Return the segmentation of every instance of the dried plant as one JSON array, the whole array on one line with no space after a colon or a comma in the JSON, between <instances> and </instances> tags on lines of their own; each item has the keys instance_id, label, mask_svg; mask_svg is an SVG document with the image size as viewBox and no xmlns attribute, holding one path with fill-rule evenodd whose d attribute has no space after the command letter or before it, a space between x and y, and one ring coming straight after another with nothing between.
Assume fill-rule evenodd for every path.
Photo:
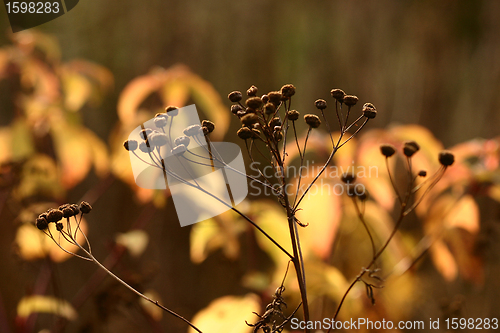
<instances>
[{"instance_id":1,"label":"dried plant","mask_svg":"<svg viewBox=\"0 0 500 333\"><path fill-rule=\"evenodd\" d=\"M286 221L276 221L287 224L292 252L288 251L253 220L238 209L233 202L226 202L199 184L191 173L196 166L223 167L239 173L224 160L209 137L217 125L205 119L201 126L193 125L186 128L183 136L172 138L172 124L179 111L177 107L166 107L165 112L156 114L154 121L156 129L144 128L140 133L142 141L128 140L123 144L125 148L143 162L176 180L214 198L241 216L281 250L293 266L296 273L301 300L291 315L285 316L284 285L288 271L288 266L281 283L264 312L256 323L247 323L256 332L262 331L266 333L282 332L285 326L302 306L304 321L310 320L304 262L298 228L308 227L296 217L302 201L331 162L336 153L362 130L368 121L376 117L377 111L373 104L366 102L352 122L352 114L358 102L358 97L345 94L341 89L332 89L331 94L335 103L334 110L339 128L338 138L333 136L331 126L326 115L328 109L326 100L318 99L314 104L319 114L304 114L303 119L308 128L304 140L299 140L296 124L301 114L292 108L292 98L297 90L292 84L286 84L278 91L272 91L259 97L257 87L253 86L247 89L245 102L241 92L233 91L227 96L232 103L231 111L243 125L236 133L244 142L250 161L256 162L257 157L264 159L274 172L275 177L268 177L260 168L258 177L245 175L249 180L269 189L286 213ZM334 318L336 318L348 294L356 283L363 282L371 302L375 305L374 288L381 288L383 282L377 262L402 223L403 218L413 211L423 198L442 177L447 167L454 163L453 155L447 151L441 153L438 158L442 166L434 175L428 178L425 171L415 172L412 167L412 157L419 149L418 144L412 141L404 144L403 153L405 157L408 182L405 192L401 195L396 187L387 162L390 178L401 208L399 217L390 236L382 245L376 243L365 221L363 204L367 197L365 192L356 190L356 178L354 174L347 173L342 176L347 195L352 198L358 217L364 226L371 244L372 256L370 261L355 278L340 301ZM88 203L82 202L80 206L68 204L41 214L35 224L64 251L85 260L94 262L111 276L141 297L183 321L197 331L202 331L186 319L136 290L111 272L93 256L89 240L80 227L81 217L92 209ZM324 123L332 148L327 159L303 191L300 191L310 134ZM292 183L286 171L289 161L287 157L287 140L294 140L298 151L300 166L296 190L291 194L286 191ZM395 153L395 147L383 144L381 151L388 161ZM61 242L62 239L78 247L84 255L68 251ZM164 159L167 151L178 161L178 167L172 168ZM193 150L189 144L194 141L202 150ZM78 233L83 235L84 244L77 242ZM76 227L71 227L70 218L75 219ZM310 332L310 328L305 328L305 332ZM417 181L425 177L426 181ZM66 224L60 221L66 218Z\"/></svg>"}]
</instances>

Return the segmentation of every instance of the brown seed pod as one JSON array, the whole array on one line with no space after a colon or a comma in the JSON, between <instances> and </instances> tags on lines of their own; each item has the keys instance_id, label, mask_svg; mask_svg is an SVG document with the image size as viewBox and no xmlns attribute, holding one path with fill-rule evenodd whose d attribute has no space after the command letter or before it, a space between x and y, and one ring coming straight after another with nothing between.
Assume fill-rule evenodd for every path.
<instances>
[{"instance_id":1,"label":"brown seed pod","mask_svg":"<svg viewBox=\"0 0 500 333\"><path fill-rule=\"evenodd\" d=\"M184 129L183 133L187 136L194 136L202 134L201 126L197 124L189 126L185 129Z\"/></svg>"},{"instance_id":2,"label":"brown seed pod","mask_svg":"<svg viewBox=\"0 0 500 333\"><path fill-rule=\"evenodd\" d=\"M383 144L380 146L381 154L387 157L391 157L395 152L396 151L393 145L389 144Z\"/></svg>"},{"instance_id":3,"label":"brown seed pod","mask_svg":"<svg viewBox=\"0 0 500 333\"><path fill-rule=\"evenodd\" d=\"M319 99L315 101L315 105L319 110L323 110L327 108L327 103L326 101L322 99Z\"/></svg>"},{"instance_id":4,"label":"brown seed pod","mask_svg":"<svg viewBox=\"0 0 500 333\"><path fill-rule=\"evenodd\" d=\"M345 97L345 92L343 90L339 89L332 89L331 92L331 96L337 100L338 102L343 103L344 95Z\"/></svg>"},{"instance_id":5,"label":"brown seed pod","mask_svg":"<svg viewBox=\"0 0 500 333\"><path fill-rule=\"evenodd\" d=\"M187 147L188 146L190 142L190 138L186 136L179 136L181 137L177 137L174 141L174 145L177 146L182 144L183 145Z\"/></svg>"},{"instance_id":6,"label":"brown seed pod","mask_svg":"<svg viewBox=\"0 0 500 333\"><path fill-rule=\"evenodd\" d=\"M157 115L154 120L154 123L156 127L161 128L165 127L167 123L167 121L166 114L160 114L160 116Z\"/></svg>"},{"instance_id":7,"label":"brown seed pod","mask_svg":"<svg viewBox=\"0 0 500 333\"><path fill-rule=\"evenodd\" d=\"M281 92L275 91L273 91L268 93L269 101L275 105L279 105L281 102L282 96Z\"/></svg>"},{"instance_id":8,"label":"brown seed pod","mask_svg":"<svg viewBox=\"0 0 500 333\"><path fill-rule=\"evenodd\" d=\"M251 113L247 114L240 119L242 123L242 124L249 127L258 122L259 120L258 116L254 113Z\"/></svg>"},{"instance_id":9,"label":"brown seed pod","mask_svg":"<svg viewBox=\"0 0 500 333\"><path fill-rule=\"evenodd\" d=\"M166 134L162 133L154 133L150 136L149 140L152 146L159 147L164 146L168 141L168 137Z\"/></svg>"},{"instance_id":10,"label":"brown seed pod","mask_svg":"<svg viewBox=\"0 0 500 333\"><path fill-rule=\"evenodd\" d=\"M79 208L77 204L71 204L70 206L73 211L74 216L75 215L78 215L80 212Z\"/></svg>"},{"instance_id":11,"label":"brown seed pod","mask_svg":"<svg viewBox=\"0 0 500 333\"><path fill-rule=\"evenodd\" d=\"M298 120L298 119L300 115L300 113L296 110L291 110L287 112L288 119L292 121L294 121Z\"/></svg>"},{"instance_id":12,"label":"brown seed pod","mask_svg":"<svg viewBox=\"0 0 500 333\"><path fill-rule=\"evenodd\" d=\"M62 209L63 216L64 218L68 218L71 217L75 215L73 209L69 206Z\"/></svg>"},{"instance_id":13,"label":"brown seed pod","mask_svg":"<svg viewBox=\"0 0 500 333\"><path fill-rule=\"evenodd\" d=\"M273 118L269 123L269 126L273 128L277 126L281 126L281 121L279 117L277 117Z\"/></svg>"},{"instance_id":14,"label":"brown seed pod","mask_svg":"<svg viewBox=\"0 0 500 333\"><path fill-rule=\"evenodd\" d=\"M410 157L414 155L420 148L420 146L414 141L408 141L404 143L403 152L405 156Z\"/></svg>"},{"instance_id":15,"label":"brown seed pod","mask_svg":"<svg viewBox=\"0 0 500 333\"><path fill-rule=\"evenodd\" d=\"M207 120L203 120L202 122L202 126L207 128L208 129L208 133L209 133L213 132L215 128L215 124L211 121Z\"/></svg>"},{"instance_id":16,"label":"brown seed pod","mask_svg":"<svg viewBox=\"0 0 500 333\"><path fill-rule=\"evenodd\" d=\"M124 142L124 148L128 151L134 151L138 148L138 144L136 140L128 140Z\"/></svg>"},{"instance_id":17,"label":"brown seed pod","mask_svg":"<svg viewBox=\"0 0 500 333\"><path fill-rule=\"evenodd\" d=\"M274 139L278 142L282 140L283 136L283 135L281 131L276 131L276 129L273 133L273 135Z\"/></svg>"},{"instance_id":18,"label":"brown seed pod","mask_svg":"<svg viewBox=\"0 0 500 333\"><path fill-rule=\"evenodd\" d=\"M441 151L438 156L438 159L441 164L446 167L450 166L453 164L455 160L454 156L452 152L448 150L443 150L445 151Z\"/></svg>"},{"instance_id":19,"label":"brown seed pod","mask_svg":"<svg viewBox=\"0 0 500 333\"><path fill-rule=\"evenodd\" d=\"M228 94L228 98L231 102L236 103L240 102L242 99L242 93L239 91L234 91Z\"/></svg>"},{"instance_id":20,"label":"brown seed pod","mask_svg":"<svg viewBox=\"0 0 500 333\"><path fill-rule=\"evenodd\" d=\"M294 85L290 84L287 84L283 86L280 91L283 96L287 98L288 98L292 97L295 93L296 89Z\"/></svg>"},{"instance_id":21,"label":"brown seed pod","mask_svg":"<svg viewBox=\"0 0 500 333\"><path fill-rule=\"evenodd\" d=\"M48 222L45 217L41 217L39 216L36 220L35 224L36 226L39 230L43 230L47 229L48 225Z\"/></svg>"},{"instance_id":22,"label":"brown seed pod","mask_svg":"<svg viewBox=\"0 0 500 333\"><path fill-rule=\"evenodd\" d=\"M144 153L148 153L152 152L153 148L154 147L149 146L147 142L146 141L139 143L139 150L140 150Z\"/></svg>"},{"instance_id":23,"label":"brown seed pod","mask_svg":"<svg viewBox=\"0 0 500 333\"><path fill-rule=\"evenodd\" d=\"M312 128L316 128L320 126L321 122L320 118L316 115L312 114L306 114L304 117L305 122Z\"/></svg>"},{"instance_id":24,"label":"brown seed pod","mask_svg":"<svg viewBox=\"0 0 500 333\"><path fill-rule=\"evenodd\" d=\"M262 95L261 98L264 104L269 102L269 96L267 95Z\"/></svg>"},{"instance_id":25,"label":"brown seed pod","mask_svg":"<svg viewBox=\"0 0 500 333\"><path fill-rule=\"evenodd\" d=\"M356 178L356 176L353 171L352 173L345 172L347 173L343 173L341 177L341 181L347 184L355 182Z\"/></svg>"},{"instance_id":26,"label":"brown seed pod","mask_svg":"<svg viewBox=\"0 0 500 333\"><path fill-rule=\"evenodd\" d=\"M365 103L363 106L362 110L363 116L364 116L369 119L372 119L376 117L377 113L375 106L371 103Z\"/></svg>"},{"instance_id":27,"label":"brown seed pod","mask_svg":"<svg viewBox=\"0 0 500 333\"><path fill-rule=\"evenodd\" d=\"M57 222L56 225L56 230L58 231L62 231L64 227L63 223L59 222Z\"/></svg>"},{"instance_id":28,"label":"brown seed pod","mask_svg":"<svg viewBox=\"0 0 500 333\"><path fill-rule=\"evenodd\" d=\"M273 114L275 113L276 109L275 105L272 103L266 103L264 106L264 113L268 115Z\"/></svg>"},{"instance_id":29,"label":"brown seed pod","mask_svg":"<svg viewBox=\"0 0 500 333\"><path fill-rule=\"evenodd\" d=\"M181 155L185 153L187 149L185 145L181 144L179 145L178 145L171 150L171 153L174 155Z\"/></svg>"},{"instance_id":30,"label":"brown seed pod","mask_svg":"<svg viewBox=\"0 0 500 333\"><path fill-rule=\"evenodd\" d=\"M49 209L47 212L47 222L51 223L52 222L56 222L60 221L63 217L63 213L61 210L57 209Z\"/></svg>"},{"instance_id":31,"label":"brown seed pod","mask_svg":"<svg viewBox=\"0 0 500 333\"><path fill-rule=\"evenodd\" d=\"M174 106L168 106L167 108L166 106L165 112L166 112L168 116L174 117L174 116L178 115L179 109L178 111L178 107Z\"/></svg>"},{"instance_id":32,"label":"brown seed pod","mask_svg":"<svg viewBox=\"0 0 500 333\"><path fill-rule=\"evenodd\" d=\"M79 209L83 214L88 214L92 210L92 206L87 202L86 201L82 201L80 204Z\"/></svg>"},{"instance_id":33,"label":"brown seed pod","mask_svg":"<svg viewBox=\"0 0 500 333\"><path fill-rule=\"evenodd\" d=\"M262 106L263 102L261 98L259 97L249 97L245 102L246 106L250 108L256 110Z\"/></svg>"},{"instance_id":34,"label":"brown seed pod","mask_svg":"<svg viewBox=\"0 0 500 333\"><path fill-rule=\"evenodd\" d=\"M243 107L239 106L241 105L236 104L234 105L232 105L231 108L231 112L234 114L236 114L238 111L243 110Z\"/></svg>"},{"instance_id":35,"label":"brown seed pod","mask_svg":"<svg viewBox=\"0 0 500 333\"><path fill-rule=\"evenodd\" d=\"M252 138L254 135L253 131L250 128L246 127L241 127L237 132L238 137L245 140L248 139Z\"/></svg>"},{"instance_id":36,"label":"brown seed pod","mask_svg":"<svg viewBox=\"0 0 500 333\"><path fill-rule=\"evenodd\" d=\"M348 106L354 106L358 101L358 97L353 95L345 95L343 99L343 103Z\"/></svg>"},{"instance_id":37,"label":"brown seed pod","mask_svg":"<svg viewBox=\"0 0 500 333\"><path fill-rule=\"evenodd\" d=\"M140 136L143 140L147 140L149 136L152 132L153 131L149 128L141 130L139 136L140 134Z\"/></svg>"},{"instance_id":38,"label":"brown seed pod","mask_svg":"<svg viewBox=\"0 0 500 333\"><path fill-rule=\"evenodd\" d=\"M250 97L252 97L256 96L258 89L256 86L252 85L247 91L247 95Z\"/></svg>"}]
</instances>

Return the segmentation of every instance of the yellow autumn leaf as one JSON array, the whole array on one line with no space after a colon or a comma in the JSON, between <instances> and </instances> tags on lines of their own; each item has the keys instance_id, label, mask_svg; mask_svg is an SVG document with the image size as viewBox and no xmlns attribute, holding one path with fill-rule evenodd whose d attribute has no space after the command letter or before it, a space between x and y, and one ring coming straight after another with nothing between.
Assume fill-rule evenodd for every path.
<instances>
[{"instance_id":1,"label":"yellow autumn leaf","mask_svg":"<svg viewBox=\"0 0 500 333\"><path fill-rule=\"evenodd\" d=\"M65 252L51 239L31 223L23 223L18 229L16 233L15 242L17 246L20 257L27 261L50 257L53 262L61 262L68 259L72 256ZM61 236L59 238L59 233L55 228L54 223L50 223L49 227L56 240L60 241L63 248L70 252L76 253L79 250L77 246L69 243ZM81 245L85 245L85 240L80 231L77 236L77 240ZM84 233L87 233L87 223L83 218L80 227ZM76 223L72 217L71 219L71 226L73 231L76 230Z\"/></svg>"},{"instance_id":2,"label":"yellow autumn leaf","mask_svg":"<svg viewBox=\"0 0 500 333\"><path fill-rule=\"evenodd\" d=\"M149 238L146 232L142 230L132 230L125 233L121 233L117 235L115 239L116 243L122 245L128 250L131 255L135 257L139 257L143 253L147 246L149 241Z\"/></svg>"},{"instance_id":3,"label":"yellow autumn leaf","mask_svg":"<svg viewBox=\"0 0 500 333\"><path fill-rule=\"evenodd\" d=\"M296 216L302 224L308 225L304 228L298 226L303 255L306 256L311 251L320 258L325 259L330 256L331 250L341 219L341 199L342 191L344 187L340 184L336 183L325 177L320 177L313 185L304 197L299 206L301 210L297 211ZM302 184L309 185L315 177L311 168L305 171L302 180ZM318 169L315 166L314 170Z\"/></svg>"},{"instance_id":4,"label":"yellow autumn leaf","mask_svg":"<svg viewBox=\"0 0 500 333\"><path fill-rule=\"evenodd\" d=\"M243 221L239 221L235 213L231 210L223 213L210 219L197 223L192 227L190 235L190 250L191 260L195 263L202 263L210 253L220 248L229 259L235 259L239 254L240 248L238 238L239 234L245 229L245 225Z\"/></svg>"},{"instance_id":5,"label":"yellow autumn leaf","mask_svg":"<svg viewBox=\"0 0 500 333\"><path fill-rule=\"evenodd\" d=\"M71 111L76 111L82 108L89 98L92 91L92 87L90 82L83 76L73 72L63 72L62 81L62 85L64 92L64 104L66 108Z\"/></svg>"},{"instance_id":6,"label":"yellow autumn leaf","mask_svg":"<svg viewBox=\"0 0 500 333\"><path fill-rule=\"evenodd\" d=\"M139 300L141 306L147 314L148 313L155 321L159 321L162 319L164 310L163 310L154 304L148 301L141 297ZM158 301L161 305L162 301L162 300L159 294L159 293L154 290L146 290L143 294L147 297L155 301Z\"/></svg>"},{"instance_id":7,"label":"yellow autumn leaf","mask_svg":"<svg viewBox=\"0 0 500 333\"><path fill-rule=\"evenodd\" d=\"M257 317L251 312L260 312L260 306L259 298L254 294L248 294L244 296L227 296L221 297L211 302L207 307L196 314L193 318L192 323L197 327L204 332L244 333L248 333L252 332L253 328L247 325L244 321L254 322ZM189 332L193 333L197 332L190 327Z\"/></svg>"},{"instance_id":8,"label":"yellow autumn leaf","mask_svg":"<svg viewBox=\"0 0 500 333\"><path fill-rule=\"evenodd\" d=\"M57 315L65 318L69 320L73 320L77 318L77 313L70 303L64 300L55 298L51 296L37 295L23 297L18 304L17 309L17 315L22 318L28 318L31 314L38 313L48 313Z\"/></svg>"}]
</instances>

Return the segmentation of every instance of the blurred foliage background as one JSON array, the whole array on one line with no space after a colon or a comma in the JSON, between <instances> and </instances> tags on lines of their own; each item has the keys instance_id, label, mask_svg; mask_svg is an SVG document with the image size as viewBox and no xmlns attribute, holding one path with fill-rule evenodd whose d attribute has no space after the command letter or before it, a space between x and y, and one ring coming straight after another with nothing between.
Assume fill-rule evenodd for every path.
<instances>
[{"instance_id":1,"label":"blurred foliage background","mask_svg":"<svg viewBox=\"0 0 500 333\"><path fill-rule=\"evenodd\" d=\"M381 294L392 295L374 309L360 293L345 316L364 314L373 318L429 319L451 315L469 317L498 317L499 231L498 152L500 85L500 3L494 0L434 1L226 1L109 1L105 2L83 1L67 14L28 33L11 35L6 14L1 13L0 58L0 153L4 164L2 174L0 248L3 254L0 275L0 332L35 332L45 327L72 332L144 331L187 332L184 324L165 316L161 319L137 303L136 298L84 262L24 252L18 237L30 239L27 249L37 243L24 225L47 206L88 199L95 209L87 221L95 255L141 290L155 290L164 303L190 319L213 300L226 295L245 296L233 302L265 304L280 281L272 253L256 239L248 226L227 215L210 231L196 235L191 228L180 228L171 201L157 193L141 193L119 168L123 163L122 138L137 120L148 118L170 103L206 103L202 111L208 117L229 108L226 93L256 84L263 93L293 82L297 89L293 107L304 113L314 112L313 101L319 98L329 99L330 88L340 88L378 106L378 117L369 126L389 129L369 132L350 148L348 157L362 163L359 152L372 148L383 138L395 143L407 138L404 133L414 133L412 139L425 141L425 151L454 147L461 165L444 186L460 185L450 206L464 199L466 221L457 226L472 236L447 239L448 252L440 245L441 253L423 257L418 268L398 283L389 281ZM328 259L329 249L313 249L322 264L311 265L313 271L329 271L328 275L313 274L321 286L328 280L342 284L336 266L349 281L363 264L363 249L346 247L345 254ZM22 318L17 308L23 296L50 294L69 301L78 309L78 319L67 313L68 323L48 315ZM393 251L403 258L428 232L425 211L410 219L401 237L402 247ZM147 246L139 258L126 251L127 240L115 236L138 228L149 234ZM138 79L155 84L142 90L159 94L137 93L132 116L120 111L120 103ZM239 122L221 116L219 140L239 142L235 134ZM335 202L340 212L325 212L338 229L349 210L347 203ZM335 301L321 298L316 304L316 317L330 316ZM393 207L381 193L373 202L390 213ZM169 95L162 87L170 84L180 88ZM193 247L192 238L198 237L205 246ZM416 124L423 127L401 127L397 124ZM341 291L329 291L334 300ZM253 321L251 310L244 319ZM327 238L325 248L334 241ZM466 255L456 249L467 248ZM313 291L324 296L325 290Z\"/></svg>"}]
</instances>

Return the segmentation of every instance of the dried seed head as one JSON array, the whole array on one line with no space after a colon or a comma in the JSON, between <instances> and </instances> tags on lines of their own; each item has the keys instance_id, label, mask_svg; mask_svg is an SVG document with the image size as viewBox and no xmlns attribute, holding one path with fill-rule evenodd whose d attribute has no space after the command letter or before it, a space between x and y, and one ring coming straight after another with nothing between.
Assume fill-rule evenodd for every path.
<instances>
[{"instance_id":1,"label":"dried seed head","mask_svg":"<svg viewBox=\"0 0 500 333\"><path fill-rule=\"evenodd\" d=\"M202 126L201 129L203 133L204 136L208 135L210 133L208 128L204 126Z\"/></svg>"},{"instance_id":2,"label":"dried seed head","mask_svg":"<svg viewBox=\"0 0 500 333\"><path fill-rule=\"evenodd\" d=\"M231 107L231 111L234 115L235 114L239 111L244 109L239 105L237 104L234 105L232 105Z\"/></svg>"},{"instance_id":3,"label":"dried seed head","mask_svg":"<svg viewBox=\"0 0 500 333\"><path fill-rule=\"evenodd\" d=\"M124 142L124 148L128 151L134 151L138 148L138 144L136 140L128 140Z\"/></svg>"},{"instance_id":4,"label":"dried seed head","mask_svg":"<svg viewBox=\"0 0 500 333\"><path fill-rule=\"evenodd\" d=\"M277 105L279 105L281 102L282 96L281 92L275 91L268 93L269 101L274 104Z\"/></svg>"},{"instance_id":5,"label":"dried seed head","mask_svg":"<svg viewBox=\"0 0 500 333\"><path fill-rule=\"evenodd\" d=\"M259 97L249 97L245 102L245 103L247 106L248 107L255 110L261 107L263 103L262 99Z\"/></svg>"},{"instance_id":6,"label":"dried seed head","mask_svg":"<svg viewBox=\"0 0 500 333\"><path fill-rule=\"evenodd\" d=\"M174 141L174 145L177 146L182 144L183 145L187 147L188 146L190 142L190 138L186 136L179 136L181 137L177 137Z\"/></svg>"},{"instance_id":7,"label":"dried seed head","mask_svg":"<svg viewBox=\"0 0 500 333\"><path fill-rule=\"evenodd\" d=\"M43 217L39 216L36 220L35 224L36 226L39 230L43 230L47 229L48 225L48 222L45 217Z\"/></svg>"},{"instance_id":8,"label":"dried seed head","mask_svg":"<svg viewBox=\"0 0 500 333\"><path fill-rule=\"evenodd\" d=\"M66 203L61 205L57 208L62 211L63 209L70 206L70 204L68 203Z\"/></svg>"},{"instance_id":9,"label":"dried seed head","mask_svg":"<svg viewBox=\"0 0 500 333\"><path fill-rule=\"evenodd\" d=\"M47 212L47 216L46 218L48 223L52 222L56 222L60 221L63 217L63 213L61 210L57 209L49 209Z\"/></svg>"},{"instance_id":10,"label":"dried seed head","mask_svg":"<svg viewBox=\"0 0 500 333\"><path fill-rule=\"evenodd\" d=\"M202 122L202 126L207 128L208 129L208 133L209 133L213 132L215 128L215 124L211 121L207 120L203 120Z\"/></svg>"},{"instance_id":11,"label":"dried seed head","mask_svg":"<svg viewBox=\"0 0 500 333\"><path fill-rule=\"evenodd\" d=\"M150 136L149 140L151 144L151 146L160 147L165 145L168 141L168 137L166 134L162 133L154 133Z\"/></svg>"},{"instance_id":12,"label":"dried seed head","mask_svg":"<svg viewBox=\"0 0 500 333\"><path fill-rule=\"evenodd\" d=\"M152 130L148 128L146 129L144 129L140 131L140 136L143 140L147 140L149 136L152 132Z\"/></svg>"},{"instance_id":13,"label":"dried seed head","mask_svg":"<svg viewBox=\"0 0 500 333\"><path fill-rule=\"evenodd\" d=\"M279 117L277 117L273 118L269 123L269 126L273 128L277 126L281 126L281 121Z\"/></svg>"},{"instance_id":14,"label":"dried seed head","mask_svg":"<svg viewBox=\"0 0 500 333\"><path fill-rule=\"evenodd\" d=\"M71 217L75 215L73 209L69 206L62 209L63 216L64 218L68 218Z\"/></svg>"},{"instance_id":15,"label":"dried seed head","mask_svg":"<svg viewBox=\"0 0 500 333\"><path fill-rule=\"evenodd\" d=\"M358 101L358 97L353 95L345 95L343 99L343 103L348 106L354 106Z\"/></svg>"},{"instance_id":16,"label":"dried seed head","mask_svg":"<svg viewBox=\"0 0 500 333\"><path fill-rule=\"evenodd\" d=\"M371 103L365 103L363 106L362 111L364 116L369 119L372 119L376 117L377 113L375 106Z\"/></svg>"},{"instance_id":17,"label":"dried seed head","mask_svg":"<svg viewBox=\"0 0 500 333\"><path fill-rule=\"evenodd\" d=\"M167 108L166 106L165 112L166 112L168 116L172 116L173 117L177 115L178 115L179 110L178 109L176 106L168 106Z\"/></svg>"},{"instance_id":18,"label":"dried seed head","mask_svg":"<svg viewBox=\"0 0 500 333\"><path fill-rule=\"evenodd\" d=\"M452 152L448 150L443 150L445 151L441 151L438 156L438 159L441 164L446 167L451 166L454 162L455 159L453 154Z\"/></svg>"},{"instance_id":19,"label":"dried seed head","mask_svg":"<svg viewBox=\"0 0 500 333\"><path fill-rule=\"evenodd\" d=\"M357 197L362 201L366 201L368 197L367 191L365 190L360 193L356 193Z\"/></svg>"},{"instance_id":20,"label":"dried seed head","mask_svg":"<svg viewBox=\"0 0 500 333\"><path fill-rule=\"evenodd\" d=\"M319 110L323 110L327 108L327 104L325 100L321 99L319 99L315 101L315 105Z\"/></svg>"},{"instance_id":21,"label":"dried seed head","mask_svg":"<svg viewBox=\"0 0 500 333\"><path fill-rule=\"evenodd\" d=\"M249 127L258 122L259 120L258 116L254 113L251 113L247 114L240 119L242 123L242 124Z\"/></svg>"},{"instance_id":22,"label":"dried seed head","mask_svg":"<svg viewBox=\"0 0 500 333\"><path fill-rule=\"evenodd\" d=\"M420 146L414 141L408 141L404 143L403 151L405 155L405 156L410 157L414 155L420 148Z\"/></svg>"},{"instance_id":23,"label":"dried seed head","mask_svg":"<svg viewBox=\"0 0 500 333\"><path fill-rule=\"evenodd\" d=\"M70 207L73 211L74 216L75 215L78 215L80 212L79 208L77 204L71 204Z\"/></svg>"},{"instance_id":24,"label":"dried seed head","mask_svg":"<svg viewBox=\"0 0 500 333\"><path fill-rule=\"evenodd\" d=\"M179 145L178 145L171 150L171 153L174 155L181 155L185 153L187 149L185 145L181 144Z\"/></svg>"},{"instance_id":25,"label":"dried seed head","mask_svg":"<svg viewBox=\"0 0 500 333\"><path fill-rule=\"evenodd\" d=\"M237 132L238 137L245 140L248 139L252 138L254 135L253 131L250 128L246 127L241 127Z\"/></svg>"},{"instance_id":26,"label":"dried seed head","mask_svg":"<svg viewBox=\"0 0 500 333\"><path fill-rule=\"evenodd\" d=\"M291 110L287 112L288 119L292 121L296 121L299 118L300 114L297 110Z\"/></svg>"},{"instance_id":27,"label":"dried seed head","mask_svg":"<svg viewBox=\"0 0 500 333\"><path fill-rule=\"evenodd\" d=\"M88 214L92 210L92 206L87 202L86 201L82 201L80 204L79 209L83 214Z\"/></svg>"},{"instance_id":28,"label":"dried seed head","mask_svg":"<svg viewBox=\"0 0 500 333\"><path fill-rule=\"evenodd\" d=\"M342 103L345 95L345 92L343 90L339 89L332 89L331 92L331 96L337 100L338 102Z\"/></svg>"},{"instance_id":29,"label":"dried seed head","mask_svg":"<svg viewBox=\"0 0 500 333\"><path fill-rule=\"evenodd\" d=\"M261 132L257 129L253 128L250 130L252 130L253 136L254 138L259 137Z\"/></svg>"},{"instance_id":30,"label":"dried seed head","mask_svg":"<svg viewBox=\"0 0 500 333\"><path fill-rule=\"evenodd\" d=\"M58 231L62 231L64 227L63 223L59 222L57 222L56 225L56 230Z\"/></svg>"},{"instance_id":31,"label":"dried seed head","mask_svg":"<svg viewBox=\"0 0 500 333\"><path fill-rule=\"evenodd\" d=\"M154 123L156 127L161 128L165 127L167 123L167 121L166 114L157 114L157 115L154 120Z\"/></svg>"},{"instance_id":32,"label":"dried seed head","mask_svg":"<svg viewBox=\"0 0 500 333\"><path fill-rule=\"evenodd\" d=\"M285 84L281 89L281 94L285 97L289 98L293 96L295 94L296 88L291 84Z\"/></svg>"},{"instance_id":33,"label":"dried seed head","mask_svg":"<svg viewBox=\"0 0 500 333\"><path fill-rule=\"evenodd\" d=\"M274 139L278 142L282 140L283 136L280 130L276 131L276 129L273 133L273 135Z\"/></svg>"},{"instance_id":34,"label":"dried seed head","mask_svg":"<svg viewBox=\"0 0 500 333\"><path fill-rule=\"evenodd\" d=\"M421 170L420 172L419 170L418 176L422 177L426 177L427 173L425 170Z\"/></svg>"},{"instance_id":35,"label":"dried seed head","mask_svg":"<svg viewBox=\"0 0 500 333\"><path fill-rule=\"evenodd\" d=\"M341 181L347 184L349 184L355 182L356 178L356 176L353 172L351 173L350 173L346 172L348 173L343 173L341 177Z\"/></svg>"},{"instance_id":36,"label":"dried seed head","mask_svg":"<svg viewBox=\"0 0 500 333\"><path fill-rule=\"evenodd\" d=\"M395 153L395 149L393 145L389 144L383 144L380 146L381 154L387 157L391 157Z\"/></svg>"},{"instance_id":37,"label":"dried seed head","mask_svg":"<svg viewBox=\"0 0 500 333\"><path fill-rule=\"evenodd\" d=\"M240 118L247 114L247 111L245 110L240 110L237 112L237 116Z\"/></svg>"},{"instance_id":38,"label":"dried seed head","mask_svg":"<svg viewBox=\"0 0 500 333\"><path fill-rule=\"evenodd\" d=\"M234 91L228 94L228 98L231 102L236 103L241 101L242 99L242 93L239 91Z\"/></svg>"},{"instance_id":39,"label":"dried seed head","mask_svg":"<svg viewBox=\"0 0 500 333\"><path fill-rule=\"evenodd\" d=\"M148 153L152 152L152 147L148 146L148 143L146 141L139 143L139 150L140 150L144 153Z\"/></svg>"},{"instance_id":40,"label":"dried seed head","mask_svg":"<svg viewBox=\"0 0 500 333\"><path fill-rule=\"evenodd\" d=\"M268 114L273 114L275 113L276 109L275 105L272 103L266 103L264 106L264 113L270 115Z\"/></svg>"},{"instance_id":41,"label":"dried seed head","mask_svg":"<svg viewBox=\"0 0 500 333\"><path fill-rule=\"evenodd\" d=\"M185 129L184 129L183 133L187 136L194 136L198 135L202 133L201 126L197 124L189 126Z\"/></svg>"},{"instance_id":42,"label":"dried seed head","mask_svg":"<svg viewBox=\"0 0 500 333\"><path fill-rule=\"evenodd\" d=\"M305 122L312 128L316 128L320 126L321 122L319 117L317 115L311 114L306 114L304 117Z\"/></svg>"},{"instance_id":43,"label":"dried seed head","mask_svg":"<svg viewBox=\"0 0 500 333\"><path fill-rule=\"evenodd\" d=\"M252 85L247 91L247 95L250 97L252 97L256 96L258 89L256 86Z\"/></svg>"},{"instance_id":44,"label":"dried seed head","mask_svg":"<svg viewBox=\"0 0 500 333\"><path fill-rule=\"evenodd\" d=\"M269 96L267 95L262 95L261 98L264 104L269 102Z\"/></svg>"}]
</instances>

